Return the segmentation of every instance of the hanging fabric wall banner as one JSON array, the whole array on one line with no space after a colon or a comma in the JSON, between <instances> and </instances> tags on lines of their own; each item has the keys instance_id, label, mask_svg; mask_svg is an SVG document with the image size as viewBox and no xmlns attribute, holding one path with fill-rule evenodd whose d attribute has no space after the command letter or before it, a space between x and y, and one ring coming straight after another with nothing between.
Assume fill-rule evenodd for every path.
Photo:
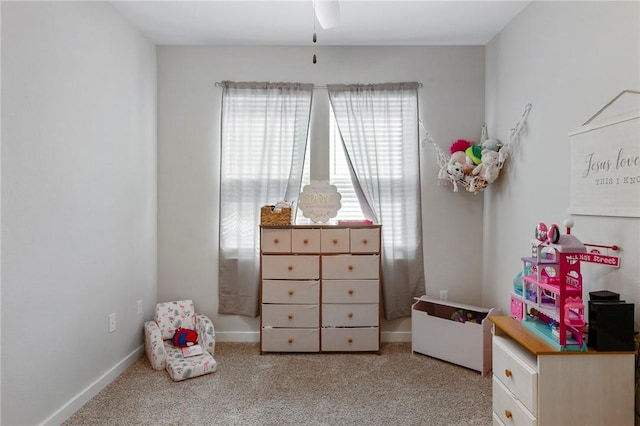
<instances>
[{"instance_id":1,"label":"hanging fabric wall banner","mask_svg":"<svg viewBox=\"0 0 640 426\"><path fill-rule=\"evenodd\" d=\"M571 171L570 204L569 210L570 214L587 215L640 217L640 113L634 113L598 124L589 126L570 134L571 142Z\"/></svg>"},{"instance_id":2,"label":"hanging fabric wall banner","mask_svg":"<svg viewBox=\"0 0 640 426\"><path fill-rule=\"evenodd\" d=\"M440 168L438 175L439 185L452 185L454 193L458 191L459 186L474 194L481 192L490 184L497 179L502 168L515 146L532 105L527 103L520 121L511 129L509 143L503 144L497 140L488 138L486 123L482 128L482 136L479 144L460 139L452 143L447 154L431 136L421 119L420 123L425 133L425 141L431 145L436 155L436 160Z\"/></svg>"}]
</instances>

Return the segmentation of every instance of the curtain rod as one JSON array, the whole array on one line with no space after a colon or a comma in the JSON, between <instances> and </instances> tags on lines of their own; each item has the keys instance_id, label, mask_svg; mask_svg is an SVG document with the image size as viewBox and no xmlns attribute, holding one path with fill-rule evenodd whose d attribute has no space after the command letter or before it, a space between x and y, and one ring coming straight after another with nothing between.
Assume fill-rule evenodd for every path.
<instances>
[{"instance_id":1,"label":"curtain rod","mask_svg":"<svg viewBox=\"0 0 640 426\"><path fill-rule=\"evenodd\" d=\"M317 89L326 89L327 87L326 83L325 85L314 85L314 90ZM221 82L215 82L215 87L220 87L224 84ZM419 88L423 88L423 84L422 83L418 83ZM356 83L359 84L363 84L361 83Z\"/></svg>"}]
</instances>

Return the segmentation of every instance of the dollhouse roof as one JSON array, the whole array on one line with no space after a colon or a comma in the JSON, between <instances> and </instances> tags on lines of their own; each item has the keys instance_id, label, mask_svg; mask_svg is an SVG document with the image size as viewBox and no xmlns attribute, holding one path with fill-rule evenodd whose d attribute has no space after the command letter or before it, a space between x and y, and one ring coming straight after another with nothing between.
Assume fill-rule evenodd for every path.
<instances>
[{"instance_id":1,"label":"dollhouse roof","mask_svg":"<svg viewBox=\"0 0 640 426\"><path fill-rule=\"evenodd\" d=\"M584 244L578 239L573 235L569 234L560 235L558 242L554 244L550 244L549 246L555 248L559 252L567 252L571 253L578 252L586 252L587 250Z\"/></svg>"}]
</instances>

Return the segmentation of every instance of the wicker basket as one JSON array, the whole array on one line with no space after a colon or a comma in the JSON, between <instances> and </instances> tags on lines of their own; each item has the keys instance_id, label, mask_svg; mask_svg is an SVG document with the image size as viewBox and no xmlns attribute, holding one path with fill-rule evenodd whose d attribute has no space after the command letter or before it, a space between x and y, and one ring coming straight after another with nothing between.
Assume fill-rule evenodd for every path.
<instances>
[{"instance_id":1,"label":"wicker basket","mask_svg":"<svg viewBox=\"0 0 640 426\"><path fill-rule=\"evenodd\" d=\"M282 208L278 211L274 211L272 206L262 206L261 209L261 219L260 224L266 226L287 226L291 225L291 219L292 215L291 208Z\"/></svg>"}]
</instances>

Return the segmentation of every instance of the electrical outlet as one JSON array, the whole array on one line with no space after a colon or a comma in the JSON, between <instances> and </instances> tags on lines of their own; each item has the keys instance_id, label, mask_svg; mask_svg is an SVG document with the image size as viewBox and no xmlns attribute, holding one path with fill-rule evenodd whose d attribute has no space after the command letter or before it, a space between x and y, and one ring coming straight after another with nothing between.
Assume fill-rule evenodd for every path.
<instances>
[{"instance_id":1,"label":"electrical outlet","mask_svg":"<svg viewBox=\"0 0 640 426\"><path fill-rule=\"evenodd\" d=\"M139 299L137 302L137 314L138 316L142 315L142 299Z\"/></svg>"},{"instance_id":2,"label":"electrical outlet","mask_svg":"<svg viewBox=\"0 0 640 426\"><path fill-rule=\"evenodd\" d=\"M113 313L108 316L109 332L109 333L113 333L116 329L116 315L117 314Z\"/></svg>"},{"instance_id":3,"label":"electrical outlet","mask_svg":"<svg viewBox=\"0 0 640 426\"><path fill-rule=\"evenodd\" d=\"M443 301L447 301L448 295L448 294L447 290L441 290L440 293L440 300Z\"/></svg>"}]
</instances>

